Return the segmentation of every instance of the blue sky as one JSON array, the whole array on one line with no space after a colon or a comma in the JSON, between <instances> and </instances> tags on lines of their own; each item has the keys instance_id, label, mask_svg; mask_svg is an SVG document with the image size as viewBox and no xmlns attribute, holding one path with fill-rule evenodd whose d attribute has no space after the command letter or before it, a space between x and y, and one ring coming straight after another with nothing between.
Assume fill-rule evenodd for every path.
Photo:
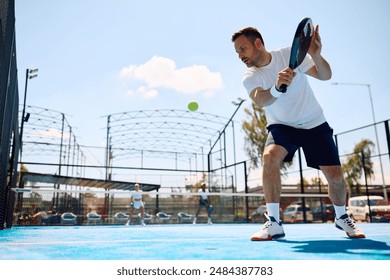
<instances>
[{"instance_id":1,"label":"blue sky","mask_svg":"<svg viewBox=\"0 0 390 280\"><path fill-rule=\"evenodd\" d=\"M239 98L248 98L241 82L245 66L237 57L230 39L235 31L246 26L256 26L261 32L268 50L290 45L297 25L301 17L310 16L315 24L319 24L323 45L323 56L330 62L333 72L332 80L323 82L311 80L312 86L329 122L336 133L373 123L367 86L333 86L333 82L370 84L377 122L390 119L387 67L390 63L388 48L390 41L390 20L387 13L390 9L390 2L386 0L363 1L359 0L322 0L318 1L300 0L295 1L281 0L266 1L254 0L231 1L227 0L215 1L203 0L189 1L169 0L163 1L151 0L135 1L69 0L65 1L41 0L17 0L16 5L16 39L20 94L24 93L25 69L39 68L39 78L29 81L27 104L66 113L81 145L99 146L105 143L106 115L127 111L165 109L185 109L190 100L197 100L200 106L199 111L229 118L236 108L230 102ZM244 113L241 109L235 117L237 121L244 119ZM251 106L248 99L242 108ZM238 159L246 159L245 155L241 152ZM96 160L89 158L89 163L94 164Z\"/></svg>"}]
</instances>

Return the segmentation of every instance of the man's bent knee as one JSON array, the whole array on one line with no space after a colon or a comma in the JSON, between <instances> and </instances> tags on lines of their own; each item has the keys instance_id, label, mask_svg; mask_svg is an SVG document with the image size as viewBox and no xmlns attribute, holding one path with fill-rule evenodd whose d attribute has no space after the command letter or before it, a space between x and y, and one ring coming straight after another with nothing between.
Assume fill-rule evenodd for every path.
<instances>
[{"instance_id":1,"label":"man's bent knee","mask_svg":"<svg viewBox=\"0 0 390 280\"><path fill-rule=\"evenodd\" d=\"M264 150L263 157L263 163L264 165L275 166L275 165L279 167L286 156L287 155L287 151L281 146L275 145L269 145L271 146L267 146Z\"/></svg>"},{"instance_id":2,"label":"man's bent knee","mask_svg":"<svg viewBox=\"0 0 390 280\"><path fill-rule=\"evenodd\" d=\"M342 166L320 166L321 169L325 176L327 180L330 185L336 185L343 184L344 182L343 173L341 167Z\"/></svg>"}]
</instances>

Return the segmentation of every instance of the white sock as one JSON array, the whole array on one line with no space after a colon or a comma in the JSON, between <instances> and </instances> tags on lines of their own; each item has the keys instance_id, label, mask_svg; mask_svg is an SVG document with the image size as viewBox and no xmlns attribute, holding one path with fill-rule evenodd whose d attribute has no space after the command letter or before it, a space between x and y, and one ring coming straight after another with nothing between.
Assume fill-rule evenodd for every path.
<instances>
[{"instance_id":1,"label":"white sock","mask_svg":"<svg viewBox=\"0 0 390 280\"><path fill-rule=\"evenodd\" d=\"M267 208L268 216L272 216L278 223L280 220L280 203L266 203Z\"/></svg>"},{"instance_id":2,"label":"white sock","mask_svg":"<svg viewBox=\"0 0 390 280\"><path fill-rule=\"evenodd\" d=\"M342 215L346 214L346 209L345 205L339 206L334 205L335 213L337 219L339 219Z\"/></svg>"}]
</instances>

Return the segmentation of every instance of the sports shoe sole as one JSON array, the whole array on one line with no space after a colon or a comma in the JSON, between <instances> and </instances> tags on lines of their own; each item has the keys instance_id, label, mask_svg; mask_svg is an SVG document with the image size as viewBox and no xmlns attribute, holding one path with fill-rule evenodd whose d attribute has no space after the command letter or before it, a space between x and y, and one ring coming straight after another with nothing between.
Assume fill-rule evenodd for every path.
<instances>
[{"instance_id":1,"label":"sports shoe sole","mask_svg":"<svg viewBox=\"0 0 390 280\"><path fill-rule=\"evenodd\" d=\"M345 232L347 236L352 239L356 239L365 238L365 235L363 234L361 234L353 236L349 234L350 233L344 231L344 229L338 225L336 224L335 223L335 227L340 230Z\"/></svg>"},{"instance_id":2,"label":"sports shoe sole","mask_svg":"<svg viewBox=\"0 0 390 280\"><path fill-rule=\"evenodd\" d=\"M251 241L267 241L280 239L285 237L285 233L281 233L283 234L276 234L272 236L270 235L269 234L267 238L262 238L253 236L251 237Z\"/></svg>"}]
</instances>

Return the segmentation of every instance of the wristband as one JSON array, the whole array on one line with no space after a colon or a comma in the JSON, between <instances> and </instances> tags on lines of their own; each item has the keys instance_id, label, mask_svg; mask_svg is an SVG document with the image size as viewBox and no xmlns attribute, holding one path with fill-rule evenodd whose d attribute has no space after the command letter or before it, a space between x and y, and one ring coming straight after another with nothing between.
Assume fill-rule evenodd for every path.
<instances>
[{"instance_id":1,"label":"wristband","mask_svg":"<svg viewBox=\"0 0 390 280\"><path fill-rule=\"evenodd\" d=\"M283 93L276 88L276 84L274 87L273 85L270 89L270 93L273 97L278 98L283 94Z\"/></svg>"}]
</instances>

